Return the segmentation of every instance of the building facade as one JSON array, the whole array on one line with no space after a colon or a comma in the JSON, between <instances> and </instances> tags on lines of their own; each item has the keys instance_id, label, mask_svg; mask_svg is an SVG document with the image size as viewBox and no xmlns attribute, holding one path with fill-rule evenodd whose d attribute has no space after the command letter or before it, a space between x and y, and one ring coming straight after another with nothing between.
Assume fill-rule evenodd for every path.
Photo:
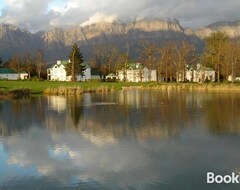
<instances>
[{"instance_id":1,"label":"building facade","mask_svg":"<svg viewBox=\"0 0 240 190\"><path fill-rule=\"evenodd\" d=\"M71 81L71 76L67 76L67 74L66 69L65 69L68 62L66 61L62 61L58 60L56 64L55 64L51 67L47 69L47 79L51 81ZM84 67L85 65L85 70L83 71L83 75L77 75L76 77L76 81L86 81L91 80L91 69L88 65L87 63L83 63Z\"/></svg>"},{"instance_id":2,"label":"building facade","mask_svg":"<svg viewBox=\"0 0 240 190\"><path fill-rule=\"evenodd\" d=\"M177 73L177 81L180 82L185 82L183 81L192 82L196 82L200 83L205 82L215 82L215 74L216 74L214 69L207 67L200 65L202 64L198 64L193 66L189 66L185 69L185 73L181 72L182 73Z\"/></svg>"},{"instance_id":3,"label":"building facade","mask_svg":"<svg viewBox=\"0 0 240 190\"><path fill-rule=\"evenodd\" d=\"M140 63L129 63L127 66L127 67L117 71L117 76L120 81L131 82L146 82L157 81L157 74L156 70L149 70L147 67Z\"/></svg>"},{"instance_id":4,"label":"building facade","mask_svg":"<svg viewBox=\"0 0 240 190\"><path fill-rule=\"evenodd\" d=\"M15 70L6 68L0 68L0 79L13 80L17 80L22 79L20 80L26 79L28 78L28 74L25 72L23 72L17 73Z\"/></svg>"}]
</instances>

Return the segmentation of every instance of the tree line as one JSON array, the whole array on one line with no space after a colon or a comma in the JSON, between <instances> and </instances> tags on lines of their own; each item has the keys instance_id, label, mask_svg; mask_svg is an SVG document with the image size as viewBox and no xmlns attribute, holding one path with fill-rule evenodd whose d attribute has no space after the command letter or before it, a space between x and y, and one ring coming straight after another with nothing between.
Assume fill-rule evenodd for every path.
<instances>
[{"instance_id":1,"label":"tree line","mask_svg":"<svg viewBox=\"0 0 240 190\"><path fill-rule=\"evenodd\" d=\"M139 44L139 58L133 61L143 63L149 70L156 69L158 74L158 82L177 81L185 81L186 68L195 64L199 63L203 66L213 68L216 73L216 78L217 82L227 80L230 75L234 81L235 77L240 76L240 41L230 39L224 32L215 32L204 40L205 46L202 53L197 53L196 46L186 41L178 42L167 42L163 44L155 44L148 41L141 41ZM91 67L97 69L101 77L110 73L114 73L119 69L127 70L129 62L133 62L129 56L130 44L127 45L126 52L122 53L119 51L117 47L111 44L102 46L98 45L94 47L94 55L90 61ZM182 74L177 77L177 73L181 73Z\"/></svg>"},{"instance_id":2,"label":"tree line","mask_svg":"<svg viewBox=\"0 0 240 190\"><path fill-rule=\"evenodd\" d=\"M93 48L93 54L89 61L91 68L97 70L102 80L107 75L111 73L116 73L117 70L121 69L125 72L128 68L130 62L139 62L144 64L150 70L154 69L157 70L158 80L160 82L177 81L185 81L186 70L187 66L192 66L198 62L204 66L215 69L217 82L227 80L230 75L234 81L235 77L240 76L240 45L239 40L232 40L224 32L215 32L204 40L205 46L202 53L197 53L196 46L186 41L178 42L166 42L163 44L156 44L145 40L139 41L138 59L132 61L129 54L132 45L128 42L124 51L120 51L114 44L96 45ZM39 78L46 75L46 63L44 60L44 56L43 51L37 50L33 55L27 52L22 57L18 55L15 55L4 65L13 69L19 73L24 70L28 73L29 77L36 76ZM66 67L67 74L72 76L71 80L75 82L77 74L82 74L85 69L84 65L82 65L84 61L82 53L76 43L72 47L72 48L69 54L69 61ZM151 75L149 75L149 80L151 80ZM177 76L178 73L182 74ZM0 58L0 63L2 62Z\"/></svg>"},{"instance_id":3,"label":"tree line","mask_svg":"<svg viewBox=\"0 0 240 190\"><path fill-rule=\"evenodd\" d=\"M44 59L44 54L43 50L37 50L37 51L31 54L30 52L25 52L25 54L21 56L21 55L16 54L11 57L13 58L11 58L3 64L2 59L1 62L1 67L8 68L15 70L18 73L19 77L17 78L20 78L20 73L23 71L27 72L28 76L29 80L30 79L33 77L42 78L46 78L46 71L47 65L45 60Z\"/></svg>"}]
</instances>

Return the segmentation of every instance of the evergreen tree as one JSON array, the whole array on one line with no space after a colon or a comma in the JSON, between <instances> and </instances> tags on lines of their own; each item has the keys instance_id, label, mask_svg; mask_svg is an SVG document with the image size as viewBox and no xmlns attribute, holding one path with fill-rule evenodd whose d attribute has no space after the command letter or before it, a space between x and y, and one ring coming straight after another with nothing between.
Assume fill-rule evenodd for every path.
<instances>
[{"instance_id":1,"label":"evergreen tree","mask_svg":"<svg viewBox=\"0 0 240 190\"><path fill-rule=\"evenodd\" d=\"M71 75L71 81L76 81L76 75L83 75L83 71L85 70L84 66L81 64L84 62L82 54L79 49L79 48L76 43L72 46L72 49L69 55L69 62L66 67L67 74L68 76Z\"/></svg>"},{"instance_id":2,"label":"evergreen tree","mask_svg":"<svg viewBox=\"0 0 240 190\"><path fill-rule=\"evenodd\" d=\"M0 56L0 68L4 67L3 66L2 56L1 58Z\"/></svg>"}]
</instances>

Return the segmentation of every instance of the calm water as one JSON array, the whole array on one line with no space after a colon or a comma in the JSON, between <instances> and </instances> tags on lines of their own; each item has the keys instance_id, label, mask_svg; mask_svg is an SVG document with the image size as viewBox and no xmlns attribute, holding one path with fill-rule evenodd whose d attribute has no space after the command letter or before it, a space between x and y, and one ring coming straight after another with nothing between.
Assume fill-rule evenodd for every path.
<instances>
[{"instance_id":1,"label":"calm water","mask_svg":"<svg viewBox=\"0 0 240 190\"><path fill-rule=\"evenodd\" d=\"M210 171L220 174L229 174L233 172L240 172L240 94L186 93L129 90L105 94L86 94L81 97L35 97L27 100L7 101L0 102L0 189L21 189L25 190L58 189L161 189L165 190L204 189L240 189L240 184L206 185L206 173Z\"/></svg>"}]
</instances>

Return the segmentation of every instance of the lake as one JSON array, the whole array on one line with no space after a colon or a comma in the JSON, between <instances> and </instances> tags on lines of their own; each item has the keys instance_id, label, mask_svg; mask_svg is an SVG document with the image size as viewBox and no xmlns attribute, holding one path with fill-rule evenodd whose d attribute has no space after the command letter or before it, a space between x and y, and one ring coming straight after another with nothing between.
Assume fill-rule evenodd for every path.
<instances>
[{"instance_id":1,"label":"lake","mask_svg":"<svg viewBox=\"0 0 240 190\"><path fill-rule=\"evenodd\" d=\"M228 93L184 92L144 90L124 90L110 93L92 94L85 94L79 97L43 96L26 99L0 102L0 189L22 189L26 190L41 189L130 189L192 190L215 189L239 189L240 184L207 184L207 172L212 172L223 175L240 172L240 94Z\"/></svg>"}]
</instances>

